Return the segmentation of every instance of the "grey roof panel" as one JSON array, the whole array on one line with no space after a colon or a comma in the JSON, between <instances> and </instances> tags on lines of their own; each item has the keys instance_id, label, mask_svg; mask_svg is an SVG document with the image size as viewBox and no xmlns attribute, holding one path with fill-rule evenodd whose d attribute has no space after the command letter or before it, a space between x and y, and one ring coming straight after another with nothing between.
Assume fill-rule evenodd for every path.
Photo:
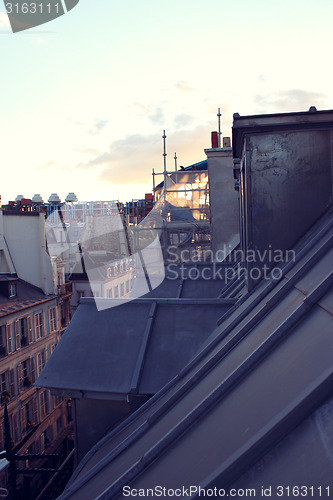
<instances>
[{"instance_id":1,"label":"grey roof panel","mask_svg":"<svg viewBox=\"0 0 333 500\"><path fill-rule=\"evenodd\" d=\"M193 357L200 348L209 333L214 327L223 310L227 311L230 306L222 306L218 304L214 304L201 307L194 303L193 305L182 305L180 301L180 305L175 305L171 308L160 303L154 325L154 332L151 338L147 352L140 385L140 393L155 393L184 367L184 358L188 361Z\"/></svg>"},{"instance_id":2,"label":"grey roof panel","mask_svg":"<svg viewBox=\"0 0 333 500\"><path fill-rule=\"evenodd\" d=\"M272 492L276 492L279 485L286 487L292 485L304 485L308 487L308 496L312 493L311 487L316 487L312 495L315 499L319 495L321 486L322 498L327 492L326 487L330 486L327 482L327 478L333 469L333 398L331 398L304 421L237 480L231 487L236 489L246 487L261 491L261 485L266 489L272 487ZM305 497L306 488L300 489Z\"/></svg>"},{"instance_id":3,"label":"grey roof panel","mask_svg":"<svg viewBox=\"0 0 333 500\"><path fill-rule=\"evenodd\" d=\"M110 398L131 393L153 394L178 373L197 351L221 315L231 307L234 301L222 299L200 300L172 299L139 299L128 302L120 300L100 299L111 304L123 304L98 312L94 299L84 299L80 305L53 354L36 382L36 385L59 390L66 394L80 396L88 392L96 397ZM152 313L152 304L156 304L156 310Z\"/></svg>"},{"instance_id":4,"label":"grey roof panel","mask_svg":"<svg viewBox=\"0 0 333 500\"><path fill-rule=\"evenodd\" d=\"M53 388L67 389L83 391L111 392L126 393L130 390L130 382L135 363L141 344L141 336L145 328L151 304L138 304L134 302L107 310L98 312L95 303L91 301L82 303L78 309L51 357L36 382L37 385ZM124 328L124 318L126 318L126 328Z\"/></svg>"}]
</instances>

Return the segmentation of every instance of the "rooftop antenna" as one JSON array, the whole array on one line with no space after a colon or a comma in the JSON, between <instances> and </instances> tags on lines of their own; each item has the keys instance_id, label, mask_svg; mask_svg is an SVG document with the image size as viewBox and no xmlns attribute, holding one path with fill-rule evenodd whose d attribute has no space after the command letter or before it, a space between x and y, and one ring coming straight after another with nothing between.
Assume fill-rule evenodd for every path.
<instances>
[{"instance_id":1,"label":"rooftop antenna","mask_svg":"<svg viewBox=\"0 0 333 500\"><path fill-rule=\"evenodd\" d=\"M162 135L163 141L163 151L164 169L163 173L164 175L164 186L163 184L164 190L164 203L166 200L166 186L167 168L167 164L166 159L167 155L166 150L166 134L164 129L163 132L163 137Z\"/></svg>"},{"instance_id":2,"label":"rooftop antenna","mask_svg":"<svg viewBox=\"0 0 333 500\"><path fill-rule=\"evenodd\" d=\"M218 114L217 112L218 122L218 147L221 148L221 134L222 136L221 127L221 116L220 108L218 108Z\"/></svg>"},{"instance_id":3,"label":"rooftop antenna","mask_svg":"<svg viewBox=\"0 0 333 500\"><path fill-rule=\"evenodd\" d=\"M177 171L177 156L175 151L174 161L175 159L175 171Z\"/></svg>"}]
</instances>

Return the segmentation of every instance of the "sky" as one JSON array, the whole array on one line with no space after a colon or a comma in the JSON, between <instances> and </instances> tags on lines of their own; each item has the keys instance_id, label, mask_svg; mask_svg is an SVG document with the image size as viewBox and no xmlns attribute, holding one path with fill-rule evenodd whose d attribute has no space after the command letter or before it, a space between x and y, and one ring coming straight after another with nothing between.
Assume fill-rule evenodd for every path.
<instances>
[{"instance_id":1,"label":"sky","mask_svg":"<svg viewBox=\"0 0 333 500\"><path fill-rule=\"evenodd\" d=\"M331 65L333 0L236 0L169 0L165 2L154 0L80 0L77 6L63 16L43 25L13 35L10 28L4 2L0 0L0 131L1 193L3 205L20 194L29 199L38 192L46 200L55 191L63 201L69 192L75 192L80 201L143 198L152 188L152 168L161 173L163 169L163 129L167 136L167 165L169 170L174 168L174 156L176 151L179 165L186 166L205 159L204 149L210 147L210 132L217 129L217 109L221 107L223 136L231 136L233 113L248 114L305 111L312 105L320 109L333 109L333 69Z\"/></svg>"}]
</instances>

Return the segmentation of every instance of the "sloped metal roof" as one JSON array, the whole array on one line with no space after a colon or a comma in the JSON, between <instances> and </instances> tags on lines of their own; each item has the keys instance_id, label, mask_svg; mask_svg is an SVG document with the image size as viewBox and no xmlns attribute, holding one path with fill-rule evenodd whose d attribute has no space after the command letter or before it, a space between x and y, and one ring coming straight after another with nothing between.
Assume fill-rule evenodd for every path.
<instances>
[{"instance_id":1,"label":"sloped metal roof","mask_svg":"<svg viewBox=\"0 0 333 500\"><path fill-rule=\"evenodd\" d=\"M78 397L93 397L111 399L126 398L128 393L153 394L172 378L193 357L216 324L218 319L234 304L235 299L138 299L130 302L120 299L96 299L116 306L98 312L94 298L84 298L53 354L35 384L41 386L57 390L61 393Z\"/></svg>"},{"instance_id":2,"label":"sloped metal roof","mask_svg":"<svg viewBox=\"0 0 333 500\"><path fill-rule=\"evenodd\" d=\"M208 345L170 382L141 408L98 443L79 465L61 499L121 498L123 486L128 485L134 488L152 488L156 485L174 489L194 485L205 487L226 487L235 484L242 474L259 460L282 439L300 431L307 419L316 418L315 413L333 396L333 270L333 217L331 213L299 245L295 260L288 263L283 269L283 276L278 282L263 280L253 293L243 298L225 315L224 319L211 335ZM333 461L332 454L320 455L321 480L330 483ZM318 477L305 477L306 484L316 484ZM285 466L287 458L282 453L278 456ZM199 495L193 491L192 499ZM290 469L289 477L294 477Z\"/></svg>"}]
</instances>

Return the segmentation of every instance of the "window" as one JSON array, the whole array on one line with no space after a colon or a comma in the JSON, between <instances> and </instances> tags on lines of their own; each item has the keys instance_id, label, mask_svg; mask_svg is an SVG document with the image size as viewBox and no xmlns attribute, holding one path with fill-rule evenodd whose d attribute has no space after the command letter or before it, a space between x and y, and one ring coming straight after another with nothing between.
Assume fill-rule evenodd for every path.
<instances>
[{"instance_id":1,"label":"window","mask_svg":"<svg viewBox=\"0 0 333 500\"><path fill-rule=\"evenodd\" d=\"M11 297L15 297L17 294L16 283L10 283L9 286L9 295L10 299Z\"/></svg>"},{"instance_id":2,"label":"window","mask_svg":"<svg viewBox=\"0 0 333 500\"><path fill-rule=\"evenodd\" d=\"M37 340L43 337L43 320L42 313L38 313L34 315L35 333L35 339Z\"/></svg>"},{"instance_id":3,"label":"window","mask_svg":"<svg viewBox=\"0 0 333 500\"><path fill-rule=\"evenodd\" d=\"M29 360L26 360L21 363L22 369L23 387L30 387L32 383L32 381L30 373L30 367Z\"/></svg>"},{"instance_id":4,"label":"window","mask_svg":"<svg viewBox=\"0 0 333 500\"><path fill-rule=\"evenodd\" d=\"M9 372L9 385L10 393L11 397L12 397L16 396L17 392L16 387L15 373L14 369L10 369Z\"/></svg>"},{"instance_id":5,"label":"window","mask_svg":"<svg viewBox=\"0 0 333 500\"><path fill-rule=\"evenodd\" d=\"M129 293L129 283L130 283L128 279L125 284L126 294Z\"/></svg>"},{"instance_id":6,"label":"window","mask_svg":"<svg viewBox=\"0 0 333 500\"><path fill-rule=\"evenodd\" d=\"M27 333L27 318L23 318L19 320L19 324L20 336L21 347L26 345L28 344Z\"/></svg>"},{"instance_id":7,"label":"window","mask_svg":"<svg viewBox=\"0 0 333 500\"><path fill-rule=\"evenodd\" d=\"M16 350L26 346L32 342L32 320L31 316L27 316L15 321L14 328L15 326L15 338Z\"/></svg>"},{"instance_id":8,"label":"window","mask_svg":"<svg viewBox=\"0 0 333 500\"><path fill-rule=\"evenodd\" d=\"M112 275L111 269L109 266L107 269L107 277L109 277L109 279Z\"/></svg>"},{"instance_id":9,"label":"window","mask_svg":"<svg viewBox=\"0 0 333 500\"><path fill-rule=\"evenodd\" d=\"M46 362L45 356L45 352L44 350L38 353L37 354L37 370L38 376L39 376L41 372L44 367Z\"/></svg>"},{"instance_id":10,"label":"window","mask_svg":"<svg viewBox=\"0 0 333 500\"><path fill-rule=\"evenodd\" d=\"M58 406L62 401L62 397L57 395L55 396L53 396L54 407Z\"/></svg>"},{"instance_id":11,"label":"window","mask_svg":"<svg viewBox=\"0 0 333 500\"><path fill-rule=\"evenodd\" d=\"M112 288L110 289L108 289L107 292L107 297L112 298L113 294L112 292L113 292Z\"/></svg>"},{"instance_id":12,"label":"window","mask_svg":"<svg viewBox=\"0 0 333 500\"><path fill-rule=\"evenodd\" d=\"M0 375L0 388L1 394L2 394L7 391L7 381L6 372L5 372Z\"/></svg>"},{"instance_id":13,"label":"window","mask_svg":"<svg viewBox=\"0 0 333 500\"><path fill-rule=\"evenodd\" d=\"M11 396L9 386L9 370L6 371L0 374L0 385L1 403L3 403L8 402L11 398Z\"/></svg>"},{"instance_id":14,"label":"window","mask_svg":"<svg viewBox=\"0 0 333 500\"><path fill-rule=\"evenodd\" d=\"M120 296L124 296L124 283L121 283L120 286Z\"/></svg>"},{"instance_id":15,"label":"window","mask_svg":"<svg viewBox=\"0 0 333 500\"><path fill-rule=\"evenodd\" d=\"M7 338L7 334L6 325L2 325L4 326L0 326L0 358L6 355L7 354L6 350Z\"/></svg>"},{"instance_id":16,"label":"window","mask_svg":"<svg viewBox=\"0 0 333 500\"><path fill-rule=\"evenodd\" d=\"M28 358L23 361L17 366L17 372L18 386L19 392L24 389L29 388L35 380L35 366L33 358Z\"/></svg>"},{"instance_id":17,"label":"window","mask_svg":"<svg viewBox=\"0 0 333 500\"><path fill-rule=\"evenodd\" d=\"M45 417L48 413L48 394L46 390L45 390L40 393L40 411L41 419L45 418Z\"/></svg>"},{"instance_id":18,"label":"window","mask_svg":"<svg viewBox=\"0 0 333 500\"><path fill-rule=\"evenodd\" d=\"M14 348L12 340L12 329L11 325L6 325L6 329L7 345L7 353L11 353L14 352Z\"/></svg>"},{"instance_id":19,"label":"window","mask_svg":"<svg viewBox=\"0 0 333 500\"><path fill-rule=\"evenodd\" d=\"M15 443L19 442L21 436L20 435L18 421L19 421L17 412L14 415L13 413L11 417L12 421L12 427L11 425L13 437Z\"/></svg>"},{"instance_id":20,"label":"window","mask_svg":"<svg viewBox=\"0 0 333 500\"><path fill-rule=\"evenodd\" d=\"M119 290L118 286L119 285L115 286L114 291L114 297L117 298L119 297Z\"/></svg>"},{"instance_id":21,"label":"window","mask_svg":"<svg viewBox=\"0 0 333 500\"><path fill-rule=\"evenodd\" d=\"M24 415L22 419L27 431L31 430L37 422L38 417L36 413L37 410L36 405L36 400L37 399L33 398L23 407Z\"/></svg>"},{"instance_id":22,"label":"window","mask_svg":"<svg viewBox=\"0 0 333 500\"><path fill-rule=\"evenodd\" d=\"M57 325L56 308L54 307L50 309L49 310L49 320L50 332L53 332L57 330Z\"/></svg>"},{"instance_id":23,"label":"window","mask_svg":"<svg viewBox=\"0 0 333 500\"><path fill-rule=\"evenodd\" d=\"M57 430L58 434L62 431L64 426L63 425L63 419L62 414L61 416L57 418L56 424L57 426Z\"/></svg>"}]
</instances>

